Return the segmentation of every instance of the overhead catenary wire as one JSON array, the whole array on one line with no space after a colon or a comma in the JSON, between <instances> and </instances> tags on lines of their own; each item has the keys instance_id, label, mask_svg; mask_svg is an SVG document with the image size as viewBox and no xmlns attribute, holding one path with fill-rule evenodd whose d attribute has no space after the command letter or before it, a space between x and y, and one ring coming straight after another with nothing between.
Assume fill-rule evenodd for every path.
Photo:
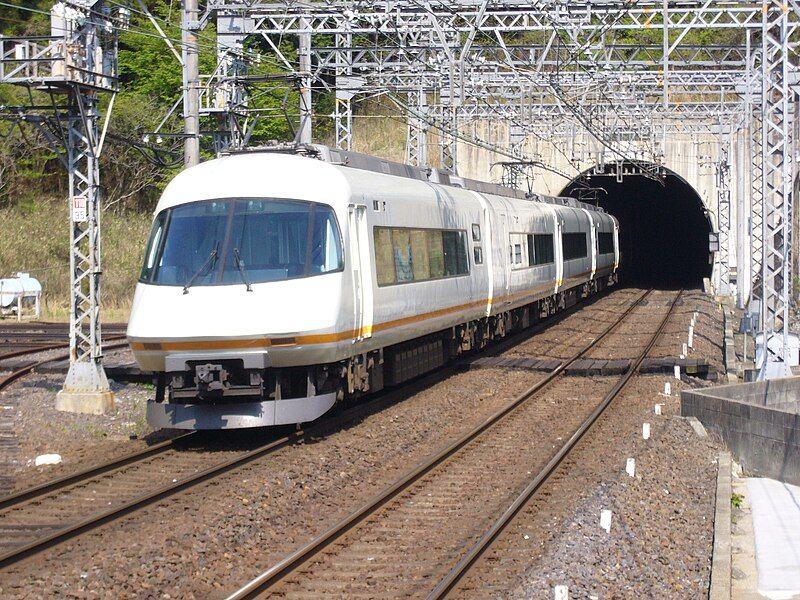
<instances>
[{"instance_id":1,"label":"overhead catenary wire","mask_svg":"<svg viewBox=\"0 0 800 600\"><path fill-rule=\"evenodd\" d=\"M500 154L516 158L521 158L517 155L511 155L506 153L502 148L484 140L472 140L458 133L456 137L467 143L473 143L473 141L480 147L493 150ZM127 9L142 16L148 17L147 13L144 12L128 5L124 5L114 0L106 0L110 3ZM149 32L128 27L125 31L136 34L146 35L154 38L163 39L163 36ZM170 27L177 27L182 30L184 26L175 24L158 17L153 17ZM27 7L22 7L24 9L42 14L49 15L47 12ZM182 47L184 44L179 40L168 38L175 44ZM375 32L376 36L385 36L376 26ZM320 81L318 74L312 74L315 81ZM433 123L429 123L438 129L440 129L440 125ZM244 56L245 61L252 62L250 57ZM15 6L1 1L0 4L10 6ZM122 31L123 29L117 25L113 26ZM100 15L104 18L110 18L106 15ZM448 12L453 12L447 7L445 7ZM420 60L421 59L414 59L423 64ZM488 102L483 102L488 106L490 106ZM398 49L402 46L397 45ZM508 65L514 68L514 65Z\"/></svg>"}]
</instances>

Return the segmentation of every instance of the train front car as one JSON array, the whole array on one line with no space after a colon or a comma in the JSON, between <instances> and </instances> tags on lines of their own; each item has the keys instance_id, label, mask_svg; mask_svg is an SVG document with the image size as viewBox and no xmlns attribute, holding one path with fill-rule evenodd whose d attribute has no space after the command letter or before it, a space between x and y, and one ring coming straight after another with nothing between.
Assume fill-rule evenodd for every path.
<instances>
[{"instance_id":1,"label":"train front car","mask_svg":"<svg viewBox=\"0 0 800 600\"><path fill-rule=\"evenodd\" d=\"M347 354L353 342L354 318L352 276L344 269L346 246L343 236L351 190L346 180L335 167L320 161L284 154L256 153L214 159L182 172L168 186L158 204L127 331L129 342L140 368L159 374L155 399L148 402L147 417L151 426L191 429L219 429L263 426L310 421L327 411L335 402L341 375L328 366Z\"/></svg>"}]
</instances>

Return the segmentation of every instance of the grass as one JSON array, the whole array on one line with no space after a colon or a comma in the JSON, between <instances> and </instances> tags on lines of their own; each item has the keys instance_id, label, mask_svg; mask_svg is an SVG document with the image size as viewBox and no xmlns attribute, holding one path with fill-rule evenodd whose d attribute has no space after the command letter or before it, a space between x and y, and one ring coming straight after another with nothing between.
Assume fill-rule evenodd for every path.
<instances>
[{"instance_id":1,"label":"grass","mask_svg":"<svg viewBox=\"0 0 800 600\"><path fill-rule=\"evenodd\" d=\"M67 204L62 200L46 199L35 203L15 206L0 209L0 276L8 276L18 271L28 272L41 282L43 288L42 319L66 321L69 313L69 230ZM103 307L102 318L103 322L126 321L129 313L135 284L140 268L151 219L149 214L107 212L102 215L102 293Z\"/></svg>"},{"instance_id":2,"label":"grass","mask_svg":"<svg viewBox=\"0 0 800 600\"><path fill-rule=\"evenodd\" d=\"M742 494L737 493L733 493L731 497L731 503L732 507L738 509L743 505L744 497Z\"/></svg>"}]
</instances>

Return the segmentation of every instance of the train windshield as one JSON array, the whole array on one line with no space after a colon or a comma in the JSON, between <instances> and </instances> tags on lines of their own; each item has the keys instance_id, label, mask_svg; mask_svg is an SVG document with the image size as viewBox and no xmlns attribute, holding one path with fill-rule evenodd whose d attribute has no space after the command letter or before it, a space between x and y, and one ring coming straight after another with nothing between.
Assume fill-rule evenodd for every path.
<instances>
[{"instance_id":1,"label":"train windshield","mask_svg":"<svg viewBox=\"0 0 800 600\"><path fill-rule=\"evenodd\" d=\"M146 253L140 281L164 285L191 286L261 283L309 276L341 270L343 266L341 240L336 218L330 206L310 202L260 199L226 199L191 203L167 209L156 215Z\"/></svg>"}]
</instances>

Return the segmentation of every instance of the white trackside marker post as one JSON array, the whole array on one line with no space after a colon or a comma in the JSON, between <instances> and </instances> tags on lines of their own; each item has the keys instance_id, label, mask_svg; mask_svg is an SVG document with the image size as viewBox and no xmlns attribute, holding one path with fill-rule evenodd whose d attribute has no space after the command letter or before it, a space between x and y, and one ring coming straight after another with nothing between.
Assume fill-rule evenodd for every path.
<instances>
[{"instance_id":1,"label":"white trackside marker post","mask_svg":"<svg viewBox=\"0 0 800 600\"><path fill-rule=\"evenodd\" d=\"M683 343L682 348L682 353L681 357L683 358L687 353L688 352L686 343Z\"/></svg>"},{"instance_id":2,"label":"white trackside marker post","mask_svg":"<svg viewBox=\"0 0 800 600\"><path fill-rule=\"evenodd\" d=\"M554 600L569 600L568 586L564 585L556 585L554 588Z\"/></svg>"},{"instance_id":3,"label":"white trackside marker post","mask_svg":"<svg viewBox=\"0 0 800 600\"><path fill-rule=\"evenodd\" d=\"M679 365L675 365L674 368L674 378L678 380L680 380L680 367Z\"/></svg>"},{"instance_id":4,"label":"white trackside marker post","mask_svg":"<svg viewBox=\"0 0 800 600\"><path fill-rule=\"evenodd\" d=\"M648 440L650 437L650 424L648 423L643 423L642 430L642 435L644 440Z\"/></svg>"},{"instance_id":5,"label":"white trackside marker post","mask_svg":"<svg viewBox=\"0 0 800 600\"><path fill-rule=\"evenodd\" d=\"M654 413L657 415L661 415L662 413L662 404L658 403L654 405Z\"/></svg>"},{"instance_id":6,"label":"white trackside marker post","mask_svg":"<svg viewBox=\"0 0 800 600\"><path fill-rule=\"evenodd\" d=\"M688 346L689 348L693 348L693 341L694 327L690 325L689 329L688 338Z\"/></svg>"},{"instance_id":7,"label":"white trackside marker post","mask_svg":"<svg viewBox=\"0 0 800 600\"><path fill-rule=\"evenodd\" d=\"M601 510L600 524L601 528L605 530L607 534L610 533L611 522L612 518L612 510Z\"/></svg>"},{"instance_id":8,"label":"white trackside marker post","mask_svg":"<svg viewBox=\"0 0 800 600\"><path fill-rule=\"evenodd\" d=\"M631 477L635 477L635 458L628 458L626 464L626 470L627 474Z\"/></svg>"},{"instance_id":9,"label":"white trackside marker post","mask_svg":"<svg viewBox=\"0 0 800 600\"><path fill-rule=\"evenodd\" d=\"M669 382L665 382L664 387L664 395L669 396L671 395L671 383Z\"/></svg>"}]
</instances>

